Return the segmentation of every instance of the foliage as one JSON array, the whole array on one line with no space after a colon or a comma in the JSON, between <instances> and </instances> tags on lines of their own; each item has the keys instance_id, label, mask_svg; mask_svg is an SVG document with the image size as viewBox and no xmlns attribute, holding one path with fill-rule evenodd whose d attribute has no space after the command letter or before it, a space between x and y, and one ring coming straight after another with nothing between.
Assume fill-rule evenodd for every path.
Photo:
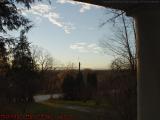
<instances>
[{"instance_id":1,"label":"foliage","mask_svg":"<svg viewBox=\"0 0 160 120\"><path fill-rule=\"evenodd\" d=\"M13 51L13 58L14 56L13 65L12 64L13 68L18 70L19 69L23 69L21 68L28 70L32 70L34 69L33 62L31 55L30 48L29 48L30 46L27 40L27 37L26 37L24 32L22 31L20 35L20 39L15 47Z\"/></svg>"},{"instance_id":2,"label":"foliage","mask_svg":"<svg viewBox=\"0 0 160 120\"><path fill-rule=\"evenodd\" d=\"M101 81L99 84L99 94L98 94L101 99L105 99L107 100L109 104L111 109L117 114L117 118L115 119L124 120L135 120L137 115L136 112L137 114L137 89L136 72L132 73L128 70L109 70L105 77L104 76L104 81Z\"/></svg>"},{"instance_id":3,"label":"foliage","mask_svg":"<svg viewBox=\"0 0 160 120\"><path fill-rule=\"evenodd\" d=\"M74 77L70 74L67 74L64 79L62 86L63 91L64 95L64 99L69 99L73 100L75 96L75 90L74 92L75 88L74 85L75 87L75 81Z\"/></svg>"},{"instance_id":4,"label":"foliage","mask_svg":"<svg viewBox=\"0 0 160 120\"><path fill-rule=\"evenodd\" d=\"M0 37L0 92L1 102L3 102L6 100L1 98L4 98L5 94L4 90L5 92L7 89L7 76L8 72L10 69L9 56L11 51L9 50L11 50L11 46L13 45L15 40L12 38L8 38Z\"/></svg>"},{"instance_id":5,"label":"foliage","mask_svg":"<svg viewBox=\"0 0 160 120\"><path fill-rule=\"evenodd\" d=\"M29 24L31 23L28 19L21 15L16 6L14 2L12 1L14 0L3 0L1 1L0 2L0 18L1 16L0 23L0 32L7 33L8 29L9 31L12 30L18 30L20 28L24 27L24 28L27 32L31 27L33 25Z\"/></svg>"},{"instance_id":6,"label":"foliage","mask_svg":"<svg viewBox=\"0 0 160 120\"><path fill-rule=\"evenodd\" d=\"M75 83L75 90L76 94L75 98L78 99L83 99L84 97L84 93L85 91L84 90L85 86L83 78L83 75L81 71L80 70L76 76Z\"/></svg>"},{"instance_id":7,"label":"foliage","mask_svg":"<svg viewBox=\"0 0 160 120\"><path fill-rule=\"evenodd\" d=\"M63 93L65 94L64 98L67 99L74 100L83 99L84 97L84 92L85 86L82 73L81 72L80 70L78 73L75 73L75 77L73 74L68 73L65 77L62 85Z\"/></svg>"},{"instance_id":8,"label":"foliage","mask_svg":"<svg viewBox=\"0 0 160 120\"><path fill-rule=\"evenodd\" d=\"M14 0L1 0L0 3L0 32L1 34L6 36L8 31L17 30L20 28L21 28L26 32L32 27L31 22L26 18L21 15L16 6ZM7 37L6 38L0 35L0 83L2 87L1 91L0 89L1 93L0 92L1 100L6 96L2 95L5 93L3 91L8 91L8 89L7 89L11 84L9 86L8 77L10 77L8 74L11 68L11 63L12 55L11 55L13 51L12 51L15 44L16 40L15 38Z\"/></svg>"},{"instance_id":9,"label":"foliage","mask_svg":"<svg viewBox=\"0 0 160 120\"><path fill-rule=\"evenodd\" d=\"M40 75L38 69L37 64L32 55L30 48L30 44L27 40L26 34L32 27L33 26L31 21L27 18L22 15L20 10L17 6L17 3L21 4L30 9L32 3L36 1L42 1L40 0L0 0L0 34L1 32L0 39L0 102L31 102L33 101L33 96L37 90L37 86L39 82L37 79L41 76ZM10 31L14 31L14 30L19 32L20 30L20 37L18 38L14 38L10 37L9 32ZM50 0L47 1L50 2ZM50 61L52 61L51 58ZM8 37L3 37L6 36Z\"/></svg>"},{"instance_id":10,"label":"foliage","mask_svg":"<svg viewBox=\"0 0 160 120\"><path fill-rule=\"evenodd\" d=\"M90 72L92 73L88 73L87 76L87 84L86 88L87 86L86 91L87 95L87 99L94 99L92 98L96 97L97 87L97 77L96 73L92 72L94 73Z\"/></svg>"},{"instance_id":11,"label":"foliage","mask_svg":"<svg viewBox=\"0 0 160 120\"><path fill-rule=\"evenodd\" d=\"M24 31L21 31L20 37L17 44L15 46L13 50L13 55L12 68L9 74L10 78L9 84L11 85L9 88L9 94L12 90L12 96L8 96L10 97L14 97L16 101L14 102L32 102L33 100L33 95L35 94L36 90L35 82L37 75L35 65L31 56L30 48L30 44L28 43L27 38L25 35Z\"/></svg>"},{"instance_id":12,"label":"foliage","mask_svg":"<svg viewBox=\"0 0 160 120\"><path fill-rule=\"evenodd\" d=\"M7 72L5 72L8 67L9 69L8 58L8 54L9 54L6 47L7 47L5 43L5 42L9 43L8 42L10 43L11 40L6 39L2 37L0 37L0 72L2 76L4 72L4 74Z\"/></svg>"}]
</instances>

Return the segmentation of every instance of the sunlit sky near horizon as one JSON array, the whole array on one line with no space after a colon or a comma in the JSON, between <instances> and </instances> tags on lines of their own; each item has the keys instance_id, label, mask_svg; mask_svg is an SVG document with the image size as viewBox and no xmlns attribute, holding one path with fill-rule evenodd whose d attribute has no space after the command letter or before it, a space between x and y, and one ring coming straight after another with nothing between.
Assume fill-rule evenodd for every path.
<instances>
[{"instance_id":1,"label":"sunlit sky near horizon","mask_svg":"<svg viewBox=\"0 0 160 120\"><path fill-rule=\"evenodd\" d=\"M22 9L22 14L29 18L34 23L34 27L32 29L28 34L28 39L33 45L37 45L45 49L57 60L65 64L73 62L78 65L79 60L82 64L82 68L101 69L109 68L109 65L112 59L112 57L108 55L104 54L103 50L99 45L99 40L104 39L104 35L109 37L111 34L112 25L108 24L102 27L99 27L100 25L107 17L105 13L106 9L105 8L93 5L79 3L68 0L51 0L52 4L51 5L46 2L38 3L33 4L30 10Z\"/></svg>"}]
</instances>

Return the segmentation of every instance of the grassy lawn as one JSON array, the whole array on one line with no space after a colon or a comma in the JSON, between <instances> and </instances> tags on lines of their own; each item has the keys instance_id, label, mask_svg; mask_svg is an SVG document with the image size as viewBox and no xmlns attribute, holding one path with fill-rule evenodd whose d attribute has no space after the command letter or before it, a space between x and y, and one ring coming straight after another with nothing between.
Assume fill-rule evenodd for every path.
<instances>
[{"instance_id":1,"label":"grassy lawn","mask_svg":"<svg viewBox=\"0 0 160 120\"><path fill-rule=\"evenodd\" d=\"M55 100L51 99L47 101L47 102L57 105L71 105L75 106L73 105L78 106L86 107L95 108L103 108L101 107L105 108L109 107L109 104L106 102L102 102L104 103L97 104L95 100L90 100L83 102L85 101L78 101L64 100Z\"/></svg>"},{"instance_id":2,"label":"grassy lawn","mask_svg":"<svg viewBox=\"0 0 160 120\"><path fill-rule=\"evenodd\" d=\"M56 119L45 119L48 120L106 120L106 116L104 113L98 112L100 113L94 112L85 112L69 109L63 107L63 106L68 105L72 105L88 107L90 106L92 109L97 105L93 102L95 101L89 101L85 103L80 101L75 101L53 100L49 100L42 103L31 103L26 106L25 104L13 104L1 106L2 109L0 110L0 114L29 114L35 115L44 114L55 116L58 118ZM63 116L61 115L65 115L72 116L69 118L64 118L58 119L59 116ZM24 112L24 108L26 108L25 111L25 113ZM45 120L44 118L43 120Z\"/></svg>"}]
</instances>

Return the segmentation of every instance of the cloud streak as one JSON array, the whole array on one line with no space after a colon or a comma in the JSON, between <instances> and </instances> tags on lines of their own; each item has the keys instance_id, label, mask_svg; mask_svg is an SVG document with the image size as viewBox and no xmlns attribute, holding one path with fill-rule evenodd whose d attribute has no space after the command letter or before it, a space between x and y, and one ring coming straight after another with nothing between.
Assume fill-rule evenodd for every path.
<instances>
[{"instance_id":1,"label":"cloud streak","mask_svg":"<svg viewBox=\"0 0 160 120\"><path fill-rule=\"evenodd\" d=\"M78 2L71 0L57 0L57 3L64 4L68 3L74 5L80 5L80 9L79 12L82 13L93 8L102 8L99 6L90 4L79 2Z\"/></svg>"},{"instance_id":2,"label":"cloud streak","mask_svg":"<svg viewBox=\"0 0 160 120\"><path fill-rule=\"evenodd\" d=\"M28 13L30 14L37 15L41 17L47 18L52 24L58 27L63 29L65 32L65 33L69 34L71 31L72 30L76 28L72 25L74 24L63 22L60 16L55 10L56 9L51 7L51 6L44 4L35 4L37 5L33 5L30 10L22 9L22 14L24 14L24 15Z\"/></svg>"},{"instance_id":3,"label":"cloud streak","mask_svg":"<svg viewBox=\"0 0 160 120\"><path fill-rule=\"evenodd\" d=\"M93 43L89 44L84 42L79 42L81 43L74 43L70 45L70 49L75 50L79 51L77 52L86 53L102 53L102 48L97 45L98 44Z\"/></svg>"}]
</instances>

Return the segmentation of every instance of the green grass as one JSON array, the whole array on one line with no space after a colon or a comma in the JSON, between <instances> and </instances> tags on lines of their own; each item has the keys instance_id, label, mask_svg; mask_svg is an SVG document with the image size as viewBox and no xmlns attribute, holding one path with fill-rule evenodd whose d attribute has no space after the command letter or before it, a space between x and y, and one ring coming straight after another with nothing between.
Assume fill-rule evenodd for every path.
<instances>
[{"instance_id":1,"label":"green grass","mask_svg":"<svg viewBox=\"0 0 160 120\"><path fill-rule=\"evenodd\" d=\"M1 109L0 113L4 113L15 114L23 114L24 109L26 109L25 115L27 113L39 114L43 113L56 114L66 113L69 111L66 109L62 109L61 107L57 106L52 106L48 104L48 105L40 103L31 103L26 106L25 104L9 104L2 107L4 109Z\"/></svg>"},{"instance_id":2,"label":"green grass","mask_svg":"<svg viewBox=\"0 0 160 120\"><path fill-rule=\"evenodd\" d=\"M85 101L79 101L65 100L57 100L51 99L49 100L48 101L48 102L56 105L71 105L75 106L73 105L78 106L86 107L97 108L103 108L101 107L105 108L109 107L108 101L107 103L105 100L105 102L98 104L97 104L95 100L90 100L83 102Z\"/></svg>"},{"instance_id":3,"label":"green grass","mask_svg":"<svg viewBox=\"0 0 160 120\"><path fill-rule=\"evenodd\" d=\"M68 115L72 116L73 119L71 120L106 120L102 118L104 117L101 113L85 112L74 110L69 109L62 107L65 105L63 104L68 105L72 104L77 105L82 105L82 106L87 104L87 105L91 106L93 105L92 101L88 101L87 103L83 103L80 101L56 101L56 103L54 103L50 101L46 101L42 103L31 103L26 106L25 104L13 104L1 106L0 114L30 114L36 115L39 114L47 114L57 116L64 115ZM24 108L26 108L26 112L24 113ZM70 120L72 119L67 119Z\"/></svg>"}]
</instances>

